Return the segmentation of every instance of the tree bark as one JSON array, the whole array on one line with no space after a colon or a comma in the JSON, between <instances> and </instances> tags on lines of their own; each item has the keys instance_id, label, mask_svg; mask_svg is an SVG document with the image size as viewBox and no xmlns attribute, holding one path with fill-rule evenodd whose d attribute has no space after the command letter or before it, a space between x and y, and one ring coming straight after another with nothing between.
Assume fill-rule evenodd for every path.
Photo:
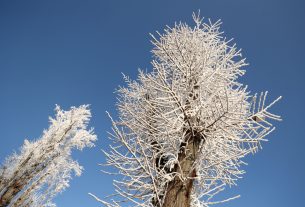
<instances>
[{"instance_id":1,"label":"tree bark","mask_svg":"<svg viewBox=\"0 0 305 207\"><path fill-rule=\"evenodd\" d=\"M173 180L168 183L168 187L166 193L162 207L190 207L191 201L191 195L193 187L194 180L196 177L196 170L194 164L198 153L201 140L205 141L204 140L200 133L193 132L193 133L189 132L186 138L185 146L180 146L180 151L178 155L178 160L180 165L180 169L177 164L176 168L175 166L175 171L183 176L186 179L182 180L176 176Z\"/></svg>"},{"instance_id":2,"label":"tree bark","mask_svg":"<svg viewBox=\"0 0 305 207\"><path fill-rule=\"evenodd\" d=\"M0 198L0 207L4 207L9 205L11 201L14 197L16 195L19 193L25 184L25 183L18 181L17 181L13 183L13 185L8 187L7 189Z\"/></svg>"}]
</instances>

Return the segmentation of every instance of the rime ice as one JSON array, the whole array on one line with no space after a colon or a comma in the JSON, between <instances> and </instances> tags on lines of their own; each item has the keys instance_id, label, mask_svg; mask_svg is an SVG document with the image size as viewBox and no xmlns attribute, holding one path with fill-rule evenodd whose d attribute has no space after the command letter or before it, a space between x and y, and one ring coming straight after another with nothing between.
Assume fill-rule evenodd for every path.
<instances>
[{"instance_id":1,"label":"rime ice","mask_svg":"<svg viewBox=\"0 0 305 207\"><path fill-rule=\"evenodd\" d=\"M139 70L138 81L133 81L125 76L127 86L119 88L117 106L119 114L118 120L112 120L113 130L111 137L115 143L109 152L105 152L107 159L107 165L115 167L121 179L113 181L116 193L110 200L102 200L94 196L99 201L110 207L120 207L120 201L127 201L132 203L136 206L149 207L153 206L172 207L185 206L202 207L231 200L235 197L220 201L214 201L213 197L223 190L226 185L234 185L244 172L240 168L244 163L242 159L248 154L257 152L265 138L274 128L270 122L281 118L269 112L270 107L281 98L279 98L269 104L265 104L267 92L251 95L246 86L238 82L238 78L244 74L245 59L241 58L241 51L233 44L222 36L220 29L220 22L212 23L205 23L198 17L194 15L195 26L191 27L183 23L177 24L172 28L168 27L164 30L164 34L158 33L159 37L152 36L153 51L152 70L149 74Z\"/></svg>"},{"instance_id":2,"label":"rime ice","mask_svg":"<svg viewBox=\"0 0 305 207\"><path fill-rule=\"evenodd\" d=\"M74 148L81 150L85 147L92 147L96 137L93 132L93 129L86 129L91 115L87 105L77 107L73 107L68 111L64 111L58 106L55 107L56 114L55 118L50 118L50 127L44 131L42 137L33 142L25 140L19 154L15 153L7 158L5 163L0 167L0 206L21 207L55 206L51 201L54 196L68 187L73 173L78 176L82 173L82 168L77 161L73 160L71 156L71 150Z\"/></svg>"}]
</instances>

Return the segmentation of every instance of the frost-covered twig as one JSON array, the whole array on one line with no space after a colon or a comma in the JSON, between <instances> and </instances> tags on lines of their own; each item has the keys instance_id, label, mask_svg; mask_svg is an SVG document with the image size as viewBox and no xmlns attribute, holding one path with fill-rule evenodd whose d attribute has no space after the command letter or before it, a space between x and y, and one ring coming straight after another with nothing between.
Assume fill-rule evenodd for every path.
<instances>
[{"instance_id":1,"label":"frost-covered twig","mask_svg":"<svg viewBox=\"0 0 305 207\"><path fill-rule=\"evenodd\" d=\"M196 26L192 27L182 23L176 24L173 28L167 27L162 34L158 33L159 37L152 36L153 52L152 70L150 74L140 71L137 81L133 81L124 75L127 86L118 90L118 106L119 117L117 121L111 119L113 127L111 138L115 144L111 148L109 152L105 152L107 160L107 165L115 167L120 175L120 180L114 182L117 194L106 201L99 200L106 206L119 206L120 201L131 201L133 206L149 207L153 206L164 207L191 206L195 207L204 206L225 202L238 197L229 198L222 201L213 201L213 197L224 190L225 186L236 185L236 180L240 178L244 171L240 169L243 164L242 158L250 153L255 153L261 146L260 142L266 140L266 136L274 129L271 122L281 120L280 116L272 114L269 109L279 98L267 105L266 103L267 91L259 96L250 94L245 86L236 80L246 72L242 69L247 64L241 56L241 51L224 38L220 29L221 21L205 23L199 16L193 15Z\"/></svg>"},{"instance_id":2,"label":"frost-covered twig","mask_svg":"<svg viewBox=\"0 0 305 207\"><path fill-rule=\"evenodd\" d=\"M21 148L19 153L15 153L7 158L5 162L0 168L0 206L20 207L33 206L55 206L50 202L54 196L69 186L69 182L72 177L72 173L78 176L82 173L82 167L75 161L71 158L71 150L74 148L81 150L85 147L90 147L94 146L93 142L97 139L93 132L93 129L87 129L88 124L91 114L87 104L79 107L73 107L68 111L64 111L58 106L55 107L56 114L55 118L50 118L50 127L44 131L42 137L34 141L25 140Z\"/></svg>"}]
</instances>

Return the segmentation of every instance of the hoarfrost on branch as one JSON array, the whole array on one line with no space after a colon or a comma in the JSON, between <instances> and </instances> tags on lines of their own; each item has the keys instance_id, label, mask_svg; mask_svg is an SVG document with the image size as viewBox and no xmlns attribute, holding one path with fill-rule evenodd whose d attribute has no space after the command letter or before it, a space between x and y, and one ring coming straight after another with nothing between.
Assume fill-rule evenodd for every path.
<instances>
[{"instance_id":1,"label":"hoarfrost on branch","mask_svg":"<svg viewBox=\"0 0 305 207\"><path fill-rule=\"evenodd\" d=\"M236 181L245 173L241 168L244 163L243 158L250 153L255 154L261 147L261 143L274 128L271 121L276 120L281 120L280 116L272 114L269 110L281 97L268 104L266 102L267 92L251 95L246 86L238 82L238 77L243 76L245 72L242 68L247 65L240 52L230 40L223 38L220 29L221 21L204 23L199 16L193 15L195 26L191 27L182 23L177 24L172 28L168 27L164 30L164 34L157 33L159 37L152 36L153 51L152 70L149 74L139 70L138 81L133 81L124 75L127 85L118 89L118 100L117 105L119 116L118 121L111 118L113 129L110 137L114 143L110 151L104 151L107 158L106 165L116 167L120 180L114 180L115 194L103 200L91 194L100 202L109 207L119 207L125 202L132 203L136 206L148 207L157 206L181 206L204 207L228 201L239 196L220 201L214 201L213 197L223 190L225 186L236 185Z\"/></svg>"},{"instance_id":2,"label":"hoarfrost on branch","mask_svg":"<svg viewBox=\"0 0 305 207\"><path fill-rule=\"evenodd\" d=\"M97 139L93 132L93 129L87 129L88 123L91 117L91 114L87 104L79 107L73 107L68 111L64 111L57 105L55 109L56 114L55 118L49 118L50 122L49 128L43 132L43 136L35 141L31 141L25 140L23 145L19 153L15 153L7 158L3 165L0 168L0 206L21 207L56 206L51 202L54 196L68 187L73 174L80 176L83 168L71 156L71 150L75 148L81 150L85 147L90 147L94 146L93 142Z\"/></svg>"}]
</instances>

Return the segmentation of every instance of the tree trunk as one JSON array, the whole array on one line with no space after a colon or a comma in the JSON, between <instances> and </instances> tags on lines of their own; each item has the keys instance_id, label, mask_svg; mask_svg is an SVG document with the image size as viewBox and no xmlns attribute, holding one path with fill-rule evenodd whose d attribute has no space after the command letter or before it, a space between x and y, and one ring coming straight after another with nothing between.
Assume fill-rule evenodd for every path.
<instances>
[{"instance_id":1,"label":"tree trunk","mask_svg":"<svg viewBox=\"0 0 305 207\"><path fill-rule=\"evenodd\" d=\"M191 199L191 194L192 192L194 179L196 178L196 170L194 164L198 153L201 140L205 141L200 134L195 132L193 136L189 131L186 141L186 145L180 147L180 151L178 155L178 158L181 169L177 166L175 167L175 171L182 175L186 179L182 181L179 177L175 177L173 180L168 183L168 186L162 207L190 207Z\"/></svg>"}]
</instances>

